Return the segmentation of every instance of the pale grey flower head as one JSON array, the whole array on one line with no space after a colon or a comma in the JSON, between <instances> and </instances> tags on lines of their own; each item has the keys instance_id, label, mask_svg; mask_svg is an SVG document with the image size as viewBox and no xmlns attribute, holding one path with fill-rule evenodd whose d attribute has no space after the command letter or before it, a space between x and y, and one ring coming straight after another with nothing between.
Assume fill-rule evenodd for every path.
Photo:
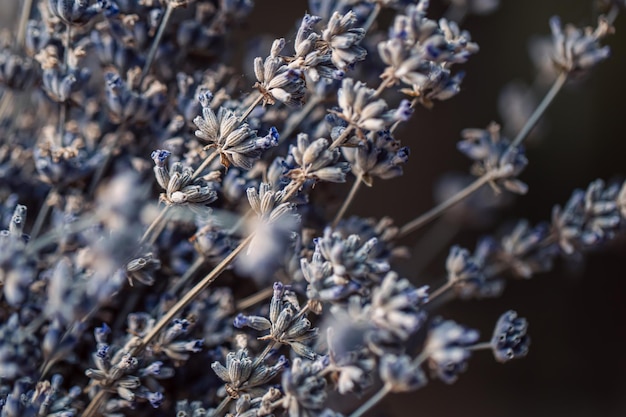
<instances>
[{"instance_id":1,"label":"pale grey flower head","mask_svg":"<svg viewBox=\"0 0 626 417\"><path fill-rule=\"evenodd\" d=\"M608 35L612 33L614 29L605 17L598 18L598 26L594 29L590 27L583 29L578 28L571 24L567 25L563 28L559 17L555 16L550 19L550 26L552 33L553 46L552 57L555 66L561 71L568 73L583 72L591 68L608 57L611 49L607 46L601 46L600 41Z\"/></svg>"},{"instance_id":2,"label":"pale grey flower head","mask_svg":"<svg viewBox=\"0 0 626 417\"><path fill-rule=\"evenodd\" d=\"M381 379L391 390L391 392L408 392L416 390L426 385L428 381L426 376L419 365L411 358L407 355L398 356L389 354L381 358L379 369Z\"/></svg>"},{"instance_id":3,"label":"pale grey flower head","mask_svg":"<svg viewBox=\"0 0 626 417\"><path fill-rule=\"evenodd\" d=\"M278 132L273 126L266 137L257 137L257 130L252 130L247 123L240 121L238 116L231 110L220 107L216 114L210 106L212 97L211 93L205 92L200 94L199 99L202 106L202 116L197 116L193 121L198 128L195 132L196 137L210 143L206 148L214 148L220 155L222 165L228 168L231 164L237 167L249 170L260 157L263 151L278 144Z\"/></svg>"},{"instance_id":4,"label":"pale grey flower head","mask_svg":"<svg viewBox=\"0 0 626 417\"><path fill-rule=\"evenodd\" d=\"M386 330L402 340L406 340L419 329L426 319L426 313L420 307L428 301L428 285L416 289L407 279L401 278L394 272L388 272L379 286L375 287L372 291L370 303L363 308L370 320L378 327Z\"/></svg>"},{"instance_id":5,"label":"pale grey flower head","mask_svg":"<svg viewBox=\"0 0 626 417\"><path fill-rule=\"evenodd\" d=\"M310 140L307 134L302 133L297 136L297 140L296 144L291 146L289 152L290 160L293 161L288 168L286 176L298 182L302 183L308 180L340 183L345 182L346 174L350 168L348 163L339 161L340 157L340 153L339 149L330 149L330 145L328 140L324 138L319 138L313 141Z\"/></svg>"},{"instance_id":6,"label":"pale grey flower head","mask_svg":"<svg viewBox=\"0 0 626 417\"><path fill-rule=\"evenodd\" d=\"M365 29L353 27L356 22L356 16L354 12L350 11L343 15L336 11L331 17L325 29L320 33L315 32L314 26L323 19L317 16L305 15L301 22L294 44L295 54L289 65L290 68L297 68L305 71L312 81L317 82L321 77L331 79L342 79L346 71L357 62L365 58L366 50L359 45L365 34Z\"/></svg>"},{"instance_id":7,"label":"pale grey flower head","mask_svg":"<svg viewBox=\"0 0 626 417\"><path fill-rule=\"evenodd\" d=\"M325 43L324 47L329 49L332 63L340 70L345 71L356 62L364 59L366 55L366 50L362 47L359 44L365 35L365 29L354 27L357 19L356 15L352 10L343 15L336 11L329 20L327 27L323 30L321 38Z\"/></svg>"},{"instance_id":8,"label":"pale grey flower head","mask_svg":"<svg viewBox=\"0 0 626 417\"><path fill-rule=\"evenodd\" d=\"M409 151L408 147L402 147L399 141L395 139L387 129L383 131L371 131L366 136L366 140L360 142L354 147L345 146L341 148L343 155L351 165L351 169L354 175L362 178L363 182L369 186L373 186L373 178L390 179L402 175L403 171L402 165L408 161Z\"/></svg>"},{"instance_id":9,"label":"pale grey flower head","mask_svg":"<svg viewBox=\"0 0 626 417\"><path fill-rule=\"evenodd\" d=\"M569 256L580 252L585 249L597 246L612 236L621 222L620 211L618 205L618 197L620 193L620 188L618 184L606 186L602 180L598 179L590 184L586 191L579 189L575 190L566 204L562 207L557 205L553 208L552 217L551 231L556 237L561 250Z\"/></svg>"},{"instance_id":10,"label":"pale grey flower head","mask_svg":"<svg viewBox=\"0 0 626 417\"><path fill-rule=\"evenodd\" d=\"M193 178L193 168L184 166L179 162L174 163L169 169L165 166L165 161L170 155L169 151L157 150L152 152L152 158L155 162L154 170L157 183L166 191L160 195L159 200L170 206L188 206L191 208L200 208L216 200L217 196L216 192L209 186L204 184L201 180Z\"/></svg>"},{"instance_id":11,"label":"pale grey flower head","mask_svg":"<svg viewBox=\"0 0 626 417\"><path fill-rule=\"evenodd\" d=\"M363 83L359 81L355 82L352 78L346 78L342 80L342 85L338 92L338 103L340 111L335 112L337 116L345 121L349 124L366 131L380 131L390 126L399 119L394 111L388 111L388 106L385 100L377 97L374 89L370 89Z\"/></svg>"},{"instance_id":12,"label":"pale grey flower head","mask_svg":"<svg viewBox=\"0 0 626 417\"><path fill-rule=\"evenodd\" d=\"M523 150L520 146L511 146L508 140L500 136L500 126L492 122L486 129L464 129L461 133L463 140L457 144L457 148L475 162L472 168L472 174L479 176L489 175L493 185L500 185L509 191L519 194L526 194L528 186L516 178L524 169L528 163Z\"/></svg>"},{"instance_id":13,"label":"pale grey flower head","mask_svg":"<svg viewBox=\"0 0 626 417\"><path fill-rule=\"evenodd\" d=\"M435 320L431 329L428 334L426 342L422 354L428 357L428 363L431 370L438 378L447 383L451 383L455 382L460 372L464 371L467 365L467 361L471 355L470 348L478 341L479 333L475 330L464 327L451 320Z\"/></svg>"},{"instance_id":14,"label":"pale grey flower head","mask_svg":"<svg viewBox=\"0 0 626 417\"><path fill-rule=\"evenodd\" d=\"M226 361L224 366L218 361L212 362L211 367L218 377L226 383L226 390L228 394L236 397L249 390L265 384L281 372L287 366L287 360L282 355L274 365L270 365L263 362L257 363L249 356L248 351L245 347L241 347L235 352L229 352L226 356Z\"/></svg>"},{"instance_id":15,"label":"pale grey flower head","mask_svg":"<svg viewBox=\"0 0 626 417\"><path fill-rule=\"evenodd\" d=\"M299 69L289 67L284 60L279 54L285 46L285 40L281 38L275 40L271 48L270 55L264 60L259 57L255 58L254 63L254 69L255 75L258 81L255 86L263 96L263 100L264 104L274 104L276 100L283 102L290 106L299 106L303 103L305 92L305 82Z\"/></svg>"}]
</instances>

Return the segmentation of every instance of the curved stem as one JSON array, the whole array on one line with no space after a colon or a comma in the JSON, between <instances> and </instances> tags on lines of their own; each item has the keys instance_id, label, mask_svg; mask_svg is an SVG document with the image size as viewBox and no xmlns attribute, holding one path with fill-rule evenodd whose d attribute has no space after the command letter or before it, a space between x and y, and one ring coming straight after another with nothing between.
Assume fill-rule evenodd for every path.
<instances>
[{"instance_id":1,"label":"curved stem","mask_svg":"<svg viewBox=\"0 0 626 417\"><path fill-rule=\"evenodd\" d=\"M527 136L536 125L538 121L557 95L567 80L568 76L567 72L561 72L548 92L515 138L511 143L510 148L518 146Z\"/></svg>"},{"instance_id":2,"label":"curved stem","mask_svg":"<svg viewBox=\"0 0 626 417\"><path fill-rule=\"evenodd\" d=\"M477 179L455 195L413 220L401 227L398 236L400 238L405 236L417 230L421 227L442 214L449 208L461 201L483 186L485 184L492 180L492 175L486 174Z\"/></svg>"},{"instance_id":3,"label":"curved stem","mask_svg":"<svg viewBox=\"0 0 626 417\"><path fill-rule=\"evenodd\" d=\"M235 258L251 241L254 235L252 234L245 239L207 275L188 292L158 321L150 331L140 342L133 352L133 355L135 355L151 342L171 321L175 317L204 290L230 265Z\"/></svg>"},{"instance_id":4,"label":"curved stem","mask_svg":"<svg viewBox=\"0 0 626 417\"><path fill-rule=\"evenodd\" d=\"M349 417L359 417L372 408L382 400L387 394L391 392L391 385L386 384L376 393L371 397L362 405L358 409L352 413Z\"/></svg>"},{"instance_id":5,"label":"curved stem","mask_svg":"<svg viewBox=\"0 0 626 417\"><path fill-rule=\"evenodd\" d=\"M152 44L147 57L146 61L142 70L141 76L138 84L140 88L153 62L155 57L162 37L165 29L172 14L174 8L171 1L168 1L164 15L159 25L159 27Z\"/></svg>"},{"instance_id":6,"label":"curved stem","mask_svg":"<svg viewBox=\"0 0 626 417\"><path fill-rule=\"evenodd\" d=\"M338 223L343 217L352 201L353 201L359 189L362 182L362 176L360 173L356 178L340 209L337 213L332 223L332 228L336 227Z\"/></svg>"}]
</instances>

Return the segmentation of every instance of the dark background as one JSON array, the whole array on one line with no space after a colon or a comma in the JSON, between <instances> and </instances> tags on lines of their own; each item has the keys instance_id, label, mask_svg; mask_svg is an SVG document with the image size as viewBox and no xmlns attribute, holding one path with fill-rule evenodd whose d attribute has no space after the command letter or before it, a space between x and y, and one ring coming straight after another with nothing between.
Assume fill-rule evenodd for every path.
<instances>
[{"instance_id":1,"label":"dark background","mask_svg":"<svg viewBox=\"0 0 626 417\"><path fill-rule=\"evenodd\" d=\"M444 316L480 329L485 338L489 337L497 317L506 310L513 309L529 319L532 342L528 358L502 365L495 362L488 352L477 352L457 383L448 386L436 381L416 393L390 396L369 415L434 417L438 416L493 417L626 416L626 275L624 264L626 245L618 241L601 252L590 254L583 263L558 265L554 272L537 276L529 280L510 282L501 298L488 300L449 303L437 311ZM558 13L564 23L595 26L596 20L591 0L505 0L498 11L488 16L469 16L463 24L482 49L464 67L467 74L460 94L449 101L437 103L432 110L418 109L409 125L399 129L397 137L411 148L411 156L403 177L388 181L377 181L373 188L362 188L349 212L372 217L392 216L399 226L433 206L433 183L445 172L467 170L470 164L455 148L461 129L469 127L484 128L491 121L501 122L497 107L498 93L510 81L518 79L531 84L536 74L527 50L532 36L550 35L548 19ZM620 179L626 175L624 125L626 117L624 110L626 62L626 18L621 14L615 22L616 32L607 42L612 48L612 57L598 66L588 78L564 89L547 113L543 138L528 147L529 165L521 177L531 188L526 196L516 198L515 205L498 213L491 229L459 231L451 242L473 248L477 235L494 231L497 225L523 216L534 223L549 219L553 204L564 204L574 188L584 188L595 179ZM245 36L263 33L278 37L287 36L307 8L306 1L258 1ZM396 268L417 283L438 283L436 277L442 277L448 244L420 275L415 276L414 263L425 263L418 257ZM445 8L441 1L432 0L430 17L437 19ZM430 240L426 230L421 236Z\"/></svg>"},{"instance_id":2,"label":"dark background","mask_svg":"<svg viewBox=\"0 0 626 417\"><path fill-rule=\"evenodd\" d=\"M436 381L416 393L390 396L369 415L437 417L458 416L470 417L531 416L541 417L626 416L626 274L624 266L626 243L619 241L602 251L588 255L584 264L559 264L553 273L539 275L530 280L510 282L501 298L488 300L450 303L437 310L441 315L479 329L487 339L498 316L507 309L514 309L530 320L531 349L527 358L502 365L495 362L489 352L480 352L474 355L467 370L454 385L448 386ZM411 156L403 177L388 181L377 181L373 188L362 188L349 212L365 216L391 216L399 226L433 206L433 183L448 171L467 171L470 163L455 149L460 130L469 127L483 128L491 121L501 121L497 108L498 93L509 81L517 79L532 83L534 70L528 55L529 40L535 35L549 35L548 18L557 13L563 21L583 25L596 25L591 0L503 0L499 11L487 16L469 16L463 25L482 49L464 67L467 73L461 94L428 110L419 107L409 125L399 128L397 137L411 148ZM514 205L494 215L491 229L462 228L434 259L427 263L420 249L410 261L398 265L397 270L418 284L429 283L437 285L444 272L445 255L450 244L457 242L471 249L478 235L491 232L500 224L522 217L534 222L549 219L552 205L565 203L574 188L583 187L596 178L619 179L626 177L624 125L626 114L624 110L626 62L626 17L620 15L615 22L616 34L606 41L612 47L612 57L594 70L589 78L564 90L547 112L543 140L529 146L528 153L530 163L521 178L530 185L529 194L516 199ZM242 44L260 34L276 37L288 36L307 8L305 0L258 1L241 34ZM426 229L405 242L418 248L438 246ZM18 3L11 0L0 0L1 18L14 15L10 9ZM432 0L430 17L438 19L445 7L440 0ZM419 274L415 272L416 264L426 265Z\"/></svg>"}]
</instances>

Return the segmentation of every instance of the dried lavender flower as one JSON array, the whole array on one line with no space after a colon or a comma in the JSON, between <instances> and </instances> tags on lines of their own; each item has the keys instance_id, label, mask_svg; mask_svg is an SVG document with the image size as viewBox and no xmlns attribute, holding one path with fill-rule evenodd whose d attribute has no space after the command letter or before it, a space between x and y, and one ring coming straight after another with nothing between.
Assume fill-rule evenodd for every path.
<instances>
[{"instance_id":1,"label":"dried lavender flower","mask_svg":"<svg viewBox=\"0 0 626 417\"><path fill-rule=\"evenodd\" d=\"M303 102L305 91L305 81L302 79L300 70L288 67L279 55L285 45L285 39L276 39L272 45L270 54L264 61L258 56L254 62L254 71L258 81L254 86L262 93L264 104L273 104L278 100L290 106L300 106Z\"/></svg>"},{"instance_id":2,"label":"dried lavender flower","mask_svg":"<svg viewBox=\"0 0 626 417\"><path fill-rule=\"evenodd\" d=\"M555 66L561 71L569 73L577 73L586 71L607 58L611 52L609 46L600 46L600 41L614 30L605 17L598 18L598 25L596 29L590 28L589 27L582 30L572 25L566 25L564 31L561 25L560 17L555 16L550 19L550 26L552 33L553 47L552 58Z\"/></svg>"},{"instance_id":3,"label":"dried lavender flower","mask_svg":"<svg viewBox=\"0 0 626 417\"><path fill-rule=\"evenodd\" d=\"M263 151L278 144L278 133L275 127L270 128L267 136L261 138L256 135L256 131L251 129L247 123L241 123L238 116L232 111L220 106L217 114L211 109L210 104L213 96L209 91L199 95L199 100L202 106L202 116L198 116L192 120L198 128L194 134L199 138L210 143L205 149L214 148L220 155L222 165L228 168L231 164L237 167L249 170L260 157Z\"/></svg>"},{"instance_id":4,"label":"dried lavender flower","mask_svg":"<svg viewBox=\"0 0 626 417\"><path fill-rule=\"evenodd\" d=\"M470 348L478 341L479 333L475 330L466 328L451 320L435 320L433 323L421 355L427 357L429 366L434 375L446 383L454 383L458 377L458 374L464 371L467 366L467 361L471 355Z\"/></svg>"},{"instance_id":5,"label":"dried lavender flower","mask_svg":"<svg viewBox=\"0 0 626 417\"><path fill-rule=\"evenodd\" d=\"M466 129L461 132L463 139L457 144L457 148L475 162L472 168L472 174L479 176L489 175L493 184L502 186L509 191L520 194L526 194L528 186L516 178L524 169L528 163L521 146L511 146L506 138L500 137L500 126L492 122L486 130L476 129Z\"/></svg>"},{"instance_id":6,"label":"dried lavender flower","mask_svg":"<svg viewBox=\"0 0 626 417\"><path fill-rule=\"evenodd\" d=\"M510 310L501 315L495 327L493 335L490 343L496 360L500 362L506 362L515 359L521 358L527 355L530 342L530 339L527 333L528 324L525 318L519 317L515 311Z\"/></svg>"}]
</instances>

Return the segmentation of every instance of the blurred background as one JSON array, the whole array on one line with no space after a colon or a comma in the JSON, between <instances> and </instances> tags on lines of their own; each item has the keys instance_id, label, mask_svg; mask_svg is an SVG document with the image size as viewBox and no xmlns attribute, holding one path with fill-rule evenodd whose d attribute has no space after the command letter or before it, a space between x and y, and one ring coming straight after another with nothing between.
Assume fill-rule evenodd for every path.
<instances>
[{"instance_id":1,"label":"blurred background","mask_svg":"<svg viewBox=\"0 0 626 417\"><path fill-rule=\"evenodd\" d=\"M483 337L488 338L499 315L510 308L529 319L532 342L528 358L499 365L488 352L479 352L471 359L468 370L451 386L436 381L416 393L390 396L368 415L381 416L547 417L626 416L626 243L620 239L602 251L590 254L580 263L559 263L552 273L539 275L529 280L510 281L501 298L447 303L438 310L441 315L481 330ZM375 217L390 216L401 225L432 207L435 201L434 184L449 172L468 172L471 163L455 149L461 130L468 127L484 128L492 121L504 123L498 104L503 89L516 80L532 86L537 73L528 52L533 38L550 35L548 20L558 14L564 23L596 27L597 13L592 0L503 0L498 10L486 16L468 15L462 25L480 46L480 51L461 67L467 72L460 94L446 102L436 102L433 109L417 108L410 123L400 127L396 136L412 150L403 176L389 181L377 181L372 188L362 187L348 213ZM515 198L510 206L493 214L482 226L459 226L437 222L404 242L414 250L412 259L397 266L399 272L416 283L441 285L448 248L455 242L473 250L477 238L519 218L526 218L534 224L549 219L553 205L565 203L575 188L585 188L594 179L623 180L626 175L626 136L624 132L626 89L626 16L620 14L615 23L615 34L605 42L612 48L611 57L594 69L588 77L569 84L559 95L545 116L540 128L542 135L527 143L528 167L520 178L531 187L527 195ZM260 33L281 37L289 33L307 8L307 1L258 2L245 35L249 39ZM447 6L443 0L431 0L430 18L442 16ZM541 99L550 85L536 86L537 100ZM430 251L434 246L440 253L422 256L422 250ZM346 193L351 184L346 184L337 194Z\"/></svg>"},{"instance_id":2,"label":"blurred background","mask_svg":"<svg viewBox=\"0 0 626 417\"><path fill-rule=\"evenodd\" d=\"M531 349L527 358L503 365L496 363L488 352L477 352L456 384L448 386L436 381L416 393L390 396L369 415L392 416L538 417L626 416L626 242L620 239L602 251L588 255L583 263L559 263L554 271L525 281L510 281L502 297L480 301L454 301L439 308L439 314L480 330L487 340L500 313L512 308L530 321ZM467 74L460 94L447 102L437 102L432 110L418 107L411 122L399 128L397 136L412 152L403 177L387 181L377 181L373 188L362 188L348 213L374 217L391 216L399 226L435 205L435 184L448 172L467 172L470 164L455 148L462 128L485 128L491 121L504 122L498 104L503 88L515 80L531 85L537 75L528 51L532 38L549 35L548 19L555 14L576 25L596 25L593 0L503 0L498 10L486 16L468 16L462 24L482 50L463 66ZM403 242L413 250L413 257L395 268L416 284L441 285L448 247L455 242L473 250L477 238L521 217L534 223L549 219L553 204L565 204L574 188L585 188L593 179L623 180L626 175L626 137L624 133L626 86L626 16L620 14L615 23L616 33L607 40L613 54L587 77L563 90L543 119L541 137L528 143L529 166L520 178L531 186L528 195L515 198L511 205L494 213L481 224L455 224L439 220ZM271 37L288 36L307 8L306 0L256 1L256 8L240 35L242 50L249 40L265 34ZM0 0L0 22L5 29L18 1ZM430 17L440 17L447 8L445 0L432 0ZM549 86L535 85L539 100ZM338 196L346 192L351 184L336 188Z\"/></svg>"}]
</instances>

